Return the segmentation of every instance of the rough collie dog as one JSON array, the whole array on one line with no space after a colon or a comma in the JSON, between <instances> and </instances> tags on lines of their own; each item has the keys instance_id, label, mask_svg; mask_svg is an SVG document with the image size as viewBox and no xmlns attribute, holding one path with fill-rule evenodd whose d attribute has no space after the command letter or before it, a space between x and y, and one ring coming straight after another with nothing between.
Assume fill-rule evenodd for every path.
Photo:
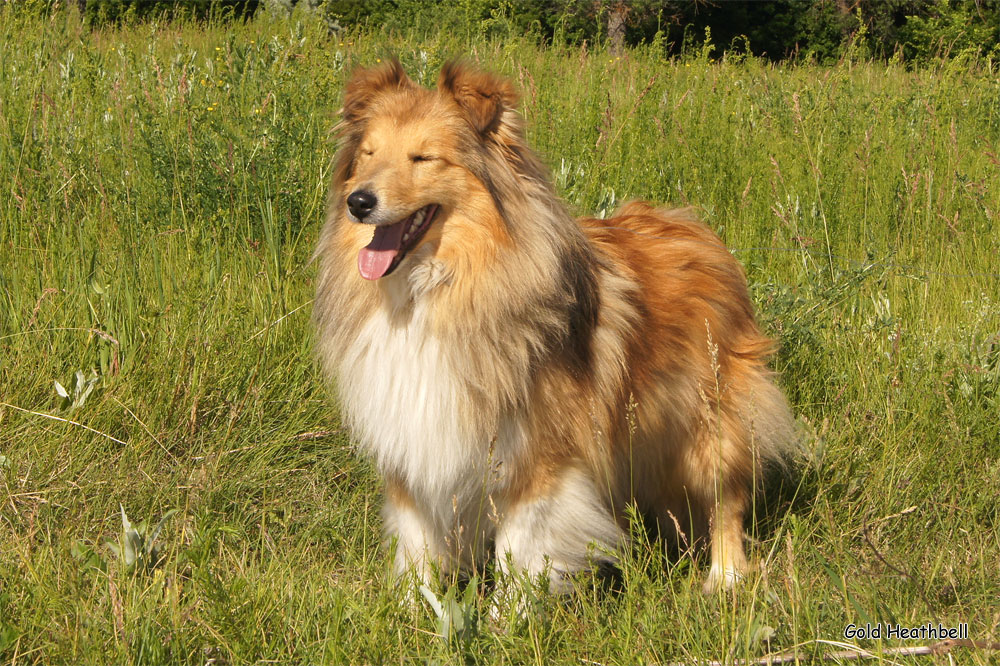
<instances>
[{"instance_id":1,"label":"rough collie dog","mask_svg":"<svg viewBox=\"0 0 1000 666\"><path fill-rule=\"evenodd\" d=\"M573 219L554 191L546 170L525 141L515 93L508 81L454 62L444 67L434 90L417 86L397 63L355 72L346 87L328 213L318 246L319 274L315 310L319 357L338 394L343 416L359 446L373 458L385 482L384 526L395 544L395 570L429 581L435 572L476 567L494 550L500 573L546 574L553 591L572 587L566 575L613 556L626 537L625 507L632 502L664 530L682 529L685 541L707 536L712 558L705 589L732 585L748 568L743 548L743 522L762 463L779 457L793 430L787 404L766 365L773 343L758 330L743 271L718 238L688 211L656 209L645 203L629 203L611 219Z\"/></svg>"}]
</instances>

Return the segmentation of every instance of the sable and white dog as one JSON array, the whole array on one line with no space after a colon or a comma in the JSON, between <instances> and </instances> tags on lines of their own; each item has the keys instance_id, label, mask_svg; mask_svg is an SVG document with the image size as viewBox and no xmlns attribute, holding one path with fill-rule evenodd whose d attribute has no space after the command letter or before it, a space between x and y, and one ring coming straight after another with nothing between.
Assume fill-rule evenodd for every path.
<instances>
[{"instance_id":1,"label":"sable and white dog","mask_svg":"<svg viewBox=\"0 0 1000 666\"><path fill-rule=\"evenodd\" d=\"M328 215L318 246L319 274L315 313L321 363L336 387L344 417L361 448L373 457L386 485L384 520L387 536L397 541L395 569L429 580L435 567L444 571L477 566L495 549L500 569L548 575L553 590L569 588L565 574L585 568L597 558L611 558L625 537L623 511L630 501L671 533L678 525L710 540L711 562L706 589L730 585L746 571L742 524L762 462L778 459L793 436L789 408L766 365L773 344L757 327L743 271L719 239L687 210L662 210L641 202L625 205L613 219L573 219L554 191L545 168L525 141L515 93L507 80L454 63L444 66L436 89L418 87L396 63L355 72L346 89Z\"/></svg>"}]
</instances>

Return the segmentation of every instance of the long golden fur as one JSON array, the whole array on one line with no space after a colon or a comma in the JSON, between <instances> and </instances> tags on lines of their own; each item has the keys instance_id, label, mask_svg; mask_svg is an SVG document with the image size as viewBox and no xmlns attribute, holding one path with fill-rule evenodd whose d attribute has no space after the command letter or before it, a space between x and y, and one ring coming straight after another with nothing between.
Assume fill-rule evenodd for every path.
<instances>
[{"instance_id":1,"label":"long golden fur","mask_svg":"<svg viewBox=\"0 0 1000 666\"><path fill-rule=\"evenodd\" d=\"M396 544L396 570L429 579L433 571L475 566L495 550L499 569L548 574L553 589L566 588L565 574L609 558L625 537L623 507L633 501L666 531L681 525L688 539L703 533L711 542L708 589L733 583L747 570L742 541L742 522L763 462L779 458L793 431L788 406L766 365L773 343L758 330L743 271L720 240L688 210L663 210L639 202L627 204L610 220L572 218L554 191L545 168L525 141L515 93L508 81L455 63L444 66L436 90L417 86L396 63L356 72L347 85L327 218L318 246L319 274L315 312L321 364L335 385L343 414L361 448L372 456L386 482L385 527Z\"/></svg>"}]
</instances>

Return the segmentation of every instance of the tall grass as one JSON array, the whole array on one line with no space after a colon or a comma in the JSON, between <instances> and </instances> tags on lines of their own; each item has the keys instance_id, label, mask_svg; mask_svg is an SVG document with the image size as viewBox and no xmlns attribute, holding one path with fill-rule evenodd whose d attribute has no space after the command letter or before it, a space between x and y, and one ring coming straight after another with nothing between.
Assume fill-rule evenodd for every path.
<instances>
[{"instance_id":1,"label":"tall grass","mask_svg":"<svg viewBox=\"0 0 1000 666\"><path fill-rule=\"evenodd\" d=\"M961 60L918 71L848 58L835 68L773 66L753 59L715 62L703 55L667 61L652 47L614 56L600 49L544 47L492 25L482 34L417 39L373 30L335 35L306 18L263 15L247 23L145 25L91 32L70 14L32 17L0 9L0 466L0 663L373 663L410 661L623 664L752 657L798 644L810 660L850 622L969 623L972 637L999 639L1000 549L1000 238L995 230L1000 203L1000 81L989 63ZM430 607L401 605L379 546L378 484L367 463L353 454L311 360L312 252L322 216L340 91L350 69L395 54L421 83L432 84L444 59L461 55L510 76L521 90L530 136L574 210L608 212L628 197L698 206L747 268L762 321L783 345L776 366L802 424L799 478L770 488L751 527L757 572L732 596L702 597L698 564L670 557L638 530L624 558L620 591L607 592L586 584L573 599L539 598L531 614L489 624L483 615L450 642L439 639ZM135 523L177 510L158 538L164 557L156 568L127 568L105 543L121 538L121 504ZM73 391L78 369L98 377L81 406L59 396L54 381ZM478 588L464 603L485 609L490 595ZM964 662L987 663L984 653L968 653ZM876 650L893 642L862 641Z\"/></svg>"}]
</instances>

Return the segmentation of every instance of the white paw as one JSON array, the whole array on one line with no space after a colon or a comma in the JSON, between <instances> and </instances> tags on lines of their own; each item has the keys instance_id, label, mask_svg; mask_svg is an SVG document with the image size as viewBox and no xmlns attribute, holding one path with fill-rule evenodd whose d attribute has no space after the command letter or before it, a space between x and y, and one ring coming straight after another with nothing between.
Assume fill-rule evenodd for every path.
<instances>
[{"instance_id":1,"label":"white paw","mask_svg":"<svg viewBox=\"0 0 1000 666\"><path fill-rule=\"evenodd\" d=\"M703 585L703 592L707 595L713 594L720 590L730 590L742 581L745 577L742 572L733 567L725 567L713 564Z\"/></svg>"}]
</instances>

